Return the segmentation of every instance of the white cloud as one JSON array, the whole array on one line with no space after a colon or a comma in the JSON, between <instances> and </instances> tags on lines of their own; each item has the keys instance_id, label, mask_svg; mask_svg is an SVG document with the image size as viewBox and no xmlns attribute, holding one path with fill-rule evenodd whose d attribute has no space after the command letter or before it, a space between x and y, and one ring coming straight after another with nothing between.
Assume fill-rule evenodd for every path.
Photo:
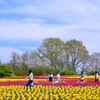
<instances>
[{"instance_id":1,"label":"white cloud","mask_svg":"<svg viewBox=\"0 0 100 100\"><path fill-rule=\"evenodd\" d=\"M39 0L37 1L35 0L34 2L31 0L26 3L26 1L22 2L23 3L19 2L20 5L20 3L23 5L15 7L16 8L12 7L8 9L6 9L0 10L1 13L8 13L21 14L28 15L33 18L34 17L39 17L37 18L41 17L45 19L45 18L54 19L65 22L69 23L67 22L69 22L73 23L74 22L72 21L77 22L75 21L80 22L80 19L90 19L92 20L96 18L96 19L99 18L100 20L100 13L99 15L100 9L100 5L97 5L95 2L97 1L83 0L84 1L80 0L41 0L43 1ZM81 20L83 24L84 21ZM17 0L17 4L18 4L18 0ZM15 2L16 4L16 1Z\"/></svg>"},{"instance_id":2,"label":"white cloud","mask_svg":"<svg viewBox=\"0 0 100 100\"><path fill-rule=\"evenodd\" d=\"M100 37L100 13L100 1L98 0L92 1L94 0L41 0L28 0L30 1L24 0L14 0L13 2L16 4L21 4L21 6L10 7L9 3L8 5L4 2L1 3L8 6L8 8L10 9L6 9L6 7L0 10L0 14L11 14L13 17L13 14L24 16L28 15L28 19L27 17L22 18L18 17L18 19L8 19L10 18L0 20L0 40L31 40L38 41L42 42L42 39L44 39L47 37L55 37L59 38L64 41L66 41L72 39L76 39L82 41L83 43L91 53L97 51L95 52L100 52L99 49L100 51L99 45L100 41L99 37ZM30 48L32 47L26 47L22 46L19 48L30 49L35 49L36 47ZM0 47L0 51L3 52L6 48L2 47L2 50ZM10 53L11 51L16 48L9 48ZM0 55L2 55L2 59L5 59L5 55L4 58L2 52ZM54 22L52 21L56 21L61 24L57 24ZM49 22L50 20L51 24ZM7 58L9 56L8 54ZM4 0L0 0L2 1Z\"/></svg>"},{"instance_id":3,"label":"white cloud","mask_svg":"<svg viewBox=\"0 0 100 100\"><path fill-rule=\"evenodd\" d=\"M31 50L37 50L38 47L34 47L22 46L17 46L20 48Z\"/></svg>"},{"instance_id":4,"label":"white cloud","mask_svg":"<svg viewBox=\"0 0 100 100\"><path fill-rule=\"evenodd\" d=\"M15 48L11 47L2 47L4 46L0 47L0 58L1 62L6 63L10 61L11 60L11 56L12 52L16 52L20 54L22 54L22 51L19 50Z\"/></svg>"},{"instance_id":5,"label":"white cloud","mask_svg":"<svg viewBox=\"0 0 100 100\"><path fill-rule=\"evenodd\" d=\"M0 21L1 25L0 23L0 38L1 36L0 40L6 40L4 39L9 40L11 39L16 40L33 40L40 41L45 38L48 37L58 37L64 40L70 38L80 38L80 37L84 39L87 38L89 38L92 33L94 37L93 38L96 36L98 38L100 30L100 23L95 23L90 26L90 23L89 26L86 24L82 24L62 25L64 26L60 25L51 25L44 23L44 25L43 26L38 23L25 22L19 21L9 20L11 21L6 20L4 21ZM95 31L92 31L93 30Z\"/></svg>"}]
</instances>

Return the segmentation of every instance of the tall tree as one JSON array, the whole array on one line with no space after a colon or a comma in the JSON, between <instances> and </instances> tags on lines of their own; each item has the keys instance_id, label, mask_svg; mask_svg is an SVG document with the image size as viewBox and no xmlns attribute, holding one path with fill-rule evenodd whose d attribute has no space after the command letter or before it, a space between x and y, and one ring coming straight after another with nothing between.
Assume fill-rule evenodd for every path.
<instances>
[{"instance_id":1,"label":"tall tree","mask_svg":"<svg viewBox=\"0 0 100 100\"><path fill-rule=\"evenodd\" d=\"M41 56L44 58L48 59L47 65L48 64L49 64L55 68L56 69L57 68L57 64L56 64L58 60L58 55L61 51L62 49L63 51L64 42L62 41L58 38L47 38L43 40L42 46L39 47L38 50Z\"/></svg>"},{"instance_id":2,"label":"tall tree","mask_svg":"<svg viewBox=\"0 0 100 100\"><path fill-rule=\"evenodd\" d=\"M100 53L94 53L90 55L90 57L91 69L95 71L100 71Z\"/></svg>"},{"instance_id":3,"label":"tall tree","mask_svg":"<svg viewBox=\"0 0 100 100\"><path fill-rule=\"evenodd\" d=\"M86 60L83 60L82 65L80 68L81 68L81 71L86 72L88 69L89 71L89 69L91 66L90 57L87 57Z\"/></svg>"},{"instance_id":4,"label":"tall tree","mask_svg":"<svg viewBox=\"0 0 100 100\"><path fill-rule=\"evenodd\" d=\"M65 44L66 59L66 65L71 64L71 67L73 71L74 69L75 73L77 68L82 66L83 62L87 60L87 57L89 57L88 52L85 46L84 47L82 41L78 41L74 39L73 40L67 41Z\"/></svg>"},{"instance_id":5,"label":"tall tree","mask_svg":"<svg viewBox=\"0 0 100 100\"><path fill-rule=\"evenodd\" d=\"M29 62L30 66L38 67L36 66L43 66L44 64L42 60L42 58L41 58L39 53L35 51L33 52L32 50L29 55L30 62L29 60L30 64Z\"/></svg>"},{"instance_id":6,"label":"tall tree","mask_svg":"<svg viewBox=\"0 0 100 100\"><path fill-rule=\"evenodd\" d=\"M20 58L21 58L21 62L24 63L28 64L29 62L29 55L27 51L24 53L22 53L22 54Z\"/></svg>"},{"instance_id":7,"label":"tall tree","mask_svg":"<svg viewBox=\"0 0 100 100\"><path fill-rule=\"evenodd\" d=\"M12 58L10 62L11 67L12 66L14 72L16 69L16 68L18 65L19 54L16 52L12 52L11 58Z\"/></svg>"}]
</instances>

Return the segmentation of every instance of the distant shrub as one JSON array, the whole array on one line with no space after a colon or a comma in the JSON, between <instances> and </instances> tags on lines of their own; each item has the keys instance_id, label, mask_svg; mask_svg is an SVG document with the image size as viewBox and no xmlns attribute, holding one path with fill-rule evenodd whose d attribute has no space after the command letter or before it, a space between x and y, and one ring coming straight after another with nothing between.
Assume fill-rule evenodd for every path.
<instances>
[{"instance_id":1,"label":"distant shrub","mask_svg":"<svg viewBox=\"0 0 100 100\"><path fill-rule=\"evenodd\" d=\"M95 71L91 69L90 68L87 72L86 70L87 75L95 75Z\"/></svg>"},{"instance_id":2,"label":"distant shrub","mask_svg":"<svg viewBox=\"0 0 100 100\"><path fill-rule=\"evenodd\" d=\"M76 75L78 74L73 71L69 71L68 69L64 69L64 70L60 72L60 75Z\"/></svg>"},{"instance_id":3,"label":"distant shrub","mask_svg":"<svg viewBox=\"0 0 100 100\"><path fill-rule=\"evenodd\" d=\"M13 71L11 66L5 65L3 64L2 66L0 63L0 77L11 76L12 76L12 71Z\"/></svg>"}]
</instances>

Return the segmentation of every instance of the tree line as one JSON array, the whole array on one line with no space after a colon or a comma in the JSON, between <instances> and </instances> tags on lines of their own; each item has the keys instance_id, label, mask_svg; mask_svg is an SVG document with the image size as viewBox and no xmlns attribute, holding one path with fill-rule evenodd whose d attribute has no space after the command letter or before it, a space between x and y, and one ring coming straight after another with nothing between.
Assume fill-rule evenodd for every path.
<instances>
[{"instance_id":1,"label":"tree line","mask_svg":"<svg viewBox=\"0 0 100 100\"><path fill-rule=\"evenodd\" d=\"M100 71L100 53L94 53L90 55L87 49L83 44L82 41L74 40L76 39L70 40L65 42L58 38L47 38L42 41L42 45L35 51L32 51L23 53L20 55L16 52L12 52L11 61L10 60L8 64L7 62L7 65L12 66L13 72L16 75L28 75L28 69L32 68L35 75L47 75L51 70L55 75L57 71L58 72L67 74L66 71L69 71L67 72L74 75L77 74L77 69L81 69L79 70L85 72L88 74L90 74L96 71Z\"/></svg>"}]
</instances>

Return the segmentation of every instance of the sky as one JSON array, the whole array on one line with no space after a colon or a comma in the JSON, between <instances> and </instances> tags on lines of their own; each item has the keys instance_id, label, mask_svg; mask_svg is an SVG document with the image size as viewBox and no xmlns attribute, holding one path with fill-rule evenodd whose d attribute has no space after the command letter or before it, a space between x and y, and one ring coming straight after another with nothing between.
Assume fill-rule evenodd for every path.
<instances>
[{"instance_id":1,"label":"sky","mask_svg":"<svg viewBox=\"0 0 100 100\"><path fill-rule=\"evenodd\" d=\"M63 41L65 42L71 40L71 39L75 39L79 41L82 41L84 46L86 46L86 47L90 54L97 52L98 54L100 51L100 44L99 46L100 40L100 0L0 0L0 58L1 62L6 63L10 61L11 59L11 53L14 51L20 54L27 51L32 51L37 50L38 47L42 45L42 43L43 39L51 37L54 38L59 38Z\"/></svg>"}]
</instances>

